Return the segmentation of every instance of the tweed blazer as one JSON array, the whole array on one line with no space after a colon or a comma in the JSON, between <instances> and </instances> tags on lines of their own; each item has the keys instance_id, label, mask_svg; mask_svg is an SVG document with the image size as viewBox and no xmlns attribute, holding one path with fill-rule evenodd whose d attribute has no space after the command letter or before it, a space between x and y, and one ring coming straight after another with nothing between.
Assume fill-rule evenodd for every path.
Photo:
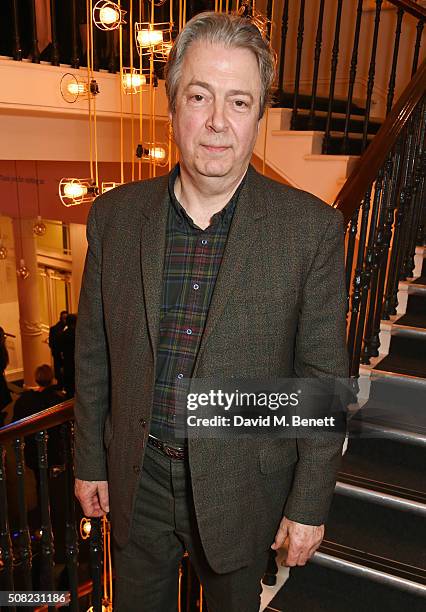
<instances>
[{"instance_id":1,"label":"tweed blazer","mask_svg":"<svg viewBox=\"0 0 426 612\"><path fill-rule=\"evenodd\" d=\"M235 210L194 369L193 377L256 378L348 376L348 362L345 338L345 293L342 214L310 194L260 176L251 165ZM113 537L119 547L128 541L136 492L149 430L155 375L167 211L169 204L167 176L123 185L99 197L92 206L87 223L88 248L79 305L76 341L75 460L76 477L86 480L108 480ZM321 436L309 439L268 439L264 437L228 440L189 438L189 463L197 522L206 556L213 570L222 574L248 564L260 551L269 549L283 515L302 523L318 525L325 521L334 489L344 436L336 434L333 438Z\"/></svg>"}]
</instances>

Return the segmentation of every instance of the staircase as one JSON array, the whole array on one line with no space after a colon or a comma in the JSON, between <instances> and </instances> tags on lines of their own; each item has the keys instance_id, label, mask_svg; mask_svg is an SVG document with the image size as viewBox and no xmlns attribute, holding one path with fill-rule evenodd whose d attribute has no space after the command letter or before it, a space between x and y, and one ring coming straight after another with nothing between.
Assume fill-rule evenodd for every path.
<instances>
[{"instance_id":1,"label":"staircase","mask_svg":"<svg viewBox=\"0 0 426 612\"><path fill-rule=\"evenodd\" d=\"M305 567L291 569L285 585L272 600L266 610L270 612L367 612L376 611L399 612L404 609L419 612L426 608L426 432L426 250L421 248L424 254L421 276L409 282L407 312L393 321L389 354L378 360L371 370L371 383L369 401L351 416L349 447L344 455L326 528L325 540L311 562Z\"/></svg>"}]
</instances>

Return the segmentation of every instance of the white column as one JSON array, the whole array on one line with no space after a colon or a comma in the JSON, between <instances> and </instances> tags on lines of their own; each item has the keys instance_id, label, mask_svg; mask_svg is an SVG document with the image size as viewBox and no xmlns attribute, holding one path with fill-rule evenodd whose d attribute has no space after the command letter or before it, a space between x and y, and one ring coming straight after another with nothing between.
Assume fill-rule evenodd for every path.
<instances>
[{"instance_id":1,"label":"white column","mask_svg":"<svg viewBox=\"0 0 426 612\"><path fill-rule=\"evenodd\" d=\"M19 219L13 219L13 225L16 260L16 269L20 268L20 260L23 258L30 273L29 277L24 280L19 277L17 282L21 338L24 376L24 385L30 387L35 385L34 373L37 367L45 362L45 352L42 342L42 334L37 273L37 262L36 239L33 232L34 219L23 219L20 223Z\"/></svg>"},{"instance_id":2,"label":"white column","mask_svg":"<svg viewBox=\"0 0 426 612\"><path fill-rule=\"evenodd\" d=\"M70 233L70 247L72 259L72 272L71 279L72 301L72 311L77 314L78 302L80 293L82 276L84 267L87 248L86 231L86 225L80 224L70 223L69 227Z\"/></svg>"}]
</instances>

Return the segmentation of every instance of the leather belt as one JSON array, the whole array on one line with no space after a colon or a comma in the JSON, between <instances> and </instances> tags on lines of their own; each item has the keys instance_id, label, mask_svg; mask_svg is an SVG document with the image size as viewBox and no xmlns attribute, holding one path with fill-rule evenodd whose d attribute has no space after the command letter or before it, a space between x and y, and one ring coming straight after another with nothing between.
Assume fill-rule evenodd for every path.
<instances>
[{"instance_id":1,"label":"leather belt","mask_svg":"<svg viewBox=\"0 0 426 612\"><path fill-rule=\"evenodd\" d=\"M164 455L174 459L182 460L186 458L187 452L185 447L175 447L165 443L161 440L149 434L148 439L148 444L162 451Z\"/></svg>"}]
</instances>

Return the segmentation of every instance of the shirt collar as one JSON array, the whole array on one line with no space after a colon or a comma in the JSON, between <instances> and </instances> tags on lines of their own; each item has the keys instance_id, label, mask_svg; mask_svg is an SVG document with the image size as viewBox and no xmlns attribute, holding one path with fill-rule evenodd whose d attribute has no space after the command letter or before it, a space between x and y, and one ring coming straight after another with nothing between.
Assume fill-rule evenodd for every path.
<instances>
[{"instance_id":1,"label":"shirt collar","mask_svg":"<svg viewBox=\"0 0 426 612\"><path fill-rule=\"evenodd\" d=\"M194 228L199 230L198 226L196 226L176 197L174 190L175 183L180 171L179 163L178 162L169 175L168 186L169 196L178 219ZM227 224L230 223L240 192L247 176L247 171L237 189L225 207L213 215L209 228L214 225L220 220Z\"/></svg>"}]
</instances>

